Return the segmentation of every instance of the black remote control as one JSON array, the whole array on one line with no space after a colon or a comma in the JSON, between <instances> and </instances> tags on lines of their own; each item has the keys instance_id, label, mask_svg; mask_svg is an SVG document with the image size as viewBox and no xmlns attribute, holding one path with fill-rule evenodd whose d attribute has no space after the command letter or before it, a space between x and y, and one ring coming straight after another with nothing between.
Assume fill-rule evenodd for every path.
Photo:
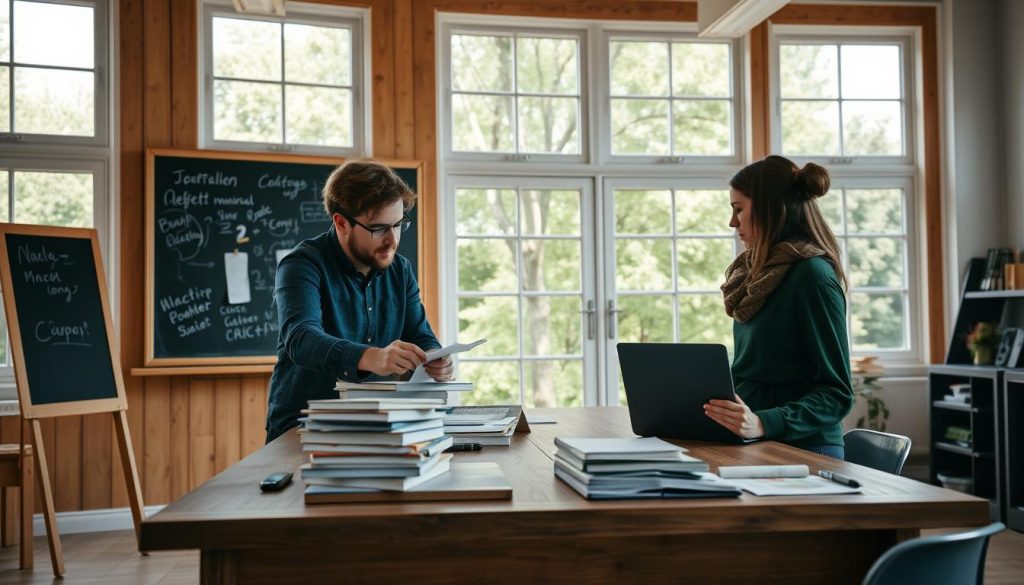
<instances>
[{"instance_id":1,"label":"black remote control","mask_svg":"<svg viewBox=\"0 0 1024 585\"><path fill-rule=\"evenodd\" d=\"M263 491L279 491L288 485L292 478L293 474L289 472L279 472L269 475L260 482L260 489Z\"/></svg>"}]
</instances>

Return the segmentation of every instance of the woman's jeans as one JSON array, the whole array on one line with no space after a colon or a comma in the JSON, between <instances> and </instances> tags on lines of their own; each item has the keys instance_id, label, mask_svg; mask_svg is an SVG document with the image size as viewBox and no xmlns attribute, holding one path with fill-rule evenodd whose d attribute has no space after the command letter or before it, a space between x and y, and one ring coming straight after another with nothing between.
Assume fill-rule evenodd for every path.
<instances>
[{"instance_id":1,"label":"woman's jeans","mask_svg":"<svg viewBox=\"0 0 1024 585\"><path fill-rule=\"evenodd\" d=\"M820 446L814 446L804 447L802 449L815 453L842 460L844 459L845 448L841 446L829 445L822 445Z\"/></svg>"}]
</instances>

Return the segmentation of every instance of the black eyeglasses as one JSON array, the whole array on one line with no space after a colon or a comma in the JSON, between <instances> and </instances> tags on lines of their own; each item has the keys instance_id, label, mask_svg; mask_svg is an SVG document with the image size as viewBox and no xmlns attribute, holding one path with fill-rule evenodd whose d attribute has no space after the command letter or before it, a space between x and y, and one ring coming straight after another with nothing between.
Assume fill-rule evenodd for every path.
<instances>
[{"instance_id":1,"label":"black eyeglasses","mask_svg":"<svg viewBox=\"0 0 1024 585\"><path fill-rule=\"evenodd\" d=\"M403 212L403 219L397 223L392 225L378 226L368 226L360 222L353 217L344 213L339 213L352 223L361 227L369 232L372 239L377 240L381 239L388 230L398 230L402 232L408 231L413 219Z\"/></svg>"}]
</instances>

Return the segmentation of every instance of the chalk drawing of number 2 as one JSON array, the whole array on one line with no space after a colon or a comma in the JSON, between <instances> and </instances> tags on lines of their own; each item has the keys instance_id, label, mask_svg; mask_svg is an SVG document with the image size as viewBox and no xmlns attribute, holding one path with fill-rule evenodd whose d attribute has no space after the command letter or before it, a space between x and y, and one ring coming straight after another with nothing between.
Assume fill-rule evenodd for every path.
<instances>
[{"instance_id":1,"label":"chalk drawing of number 2","mask_svg":"<svg viewBox=\"0 0 1024 585\"><path fill-rule=\"evenodd\" d=\"M247 229L245 225L240 224L236 226L237 235L236 236L236 243L240 244L249 242L249 237L247 237Z\"/></svg>"}]
</instances>

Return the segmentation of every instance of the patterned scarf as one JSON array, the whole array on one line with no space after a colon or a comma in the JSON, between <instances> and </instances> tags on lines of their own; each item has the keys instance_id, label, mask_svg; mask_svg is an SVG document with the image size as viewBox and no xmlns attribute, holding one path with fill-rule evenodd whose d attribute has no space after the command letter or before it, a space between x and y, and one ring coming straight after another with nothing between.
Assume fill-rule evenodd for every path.
<instances>
[{"instance_id":1,"label":"patterned scarf","mask_svg":"<svg viewBox=\"0 0 1024 585\"><path fill-rule=\"evenodd\" d=\"M726 311L729 316L742 323L749 321L759 312L768 297L782 281L793 263L816 256L823 256L825 252L811 243L799 241L792 242L784 241L774 245L761 273L753 277L750 272L752 259L751 250L744 250L727 269L725 283L720 287L723 292Z\"/></svg>"}]
</instances>

